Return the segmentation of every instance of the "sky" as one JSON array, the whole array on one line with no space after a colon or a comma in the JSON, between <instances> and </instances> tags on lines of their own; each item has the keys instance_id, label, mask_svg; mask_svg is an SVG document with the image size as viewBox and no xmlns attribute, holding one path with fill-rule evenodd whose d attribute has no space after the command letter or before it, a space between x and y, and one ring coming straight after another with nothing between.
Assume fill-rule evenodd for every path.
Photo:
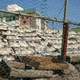
<instances>
[{"instance_id":1,"label":"sky","mask_svg":"<svg viewBox=\"0 0 80 80\"><path fill-rule=\"evenodd\" d=\"M56 17L60 19L63 19L64 5L64 0L0 0L0 9L2 10L6 9L7 5L12 4L17 4L22 7L26 9L35 9L42 13L42 15L49 16L50 17L54 17L52 18ZM80 21L80 0L68 0L67 16L67 19L73 22L75 22L79 23Z\"/></svg>"}]
</instances>

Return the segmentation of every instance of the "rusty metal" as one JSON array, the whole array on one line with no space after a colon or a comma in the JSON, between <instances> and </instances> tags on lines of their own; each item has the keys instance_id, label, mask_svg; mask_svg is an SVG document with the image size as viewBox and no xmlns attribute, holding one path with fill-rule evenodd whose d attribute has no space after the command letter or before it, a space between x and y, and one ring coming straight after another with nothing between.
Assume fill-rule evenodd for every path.
<instances>
[{"instance_id":1,"label":"rusty metal","mask_svg":"<svg viewBox=\"0 0 80 80\"><path fill-rule=\"evenodd\" d=\"M68 28L67 17L67 10L68 0L64 0L64 16L63 21L64 21L63 25L63 29L62 42L62 49L61 54L62 56L61 57L63 61L67 61L66 60L67 46L68 36L68 30L69 26Z\"/></svg>"},{"instance_id":2,"label":"rusty metal","mask_svg":"<svg viewBox=\"0 0 80 80\"><path fill-rule=\"evenodd\" d=\"M67 49L68 37L68 32L69 28L68 23L64 23L63 26L63 33L62 46L62 52L61 50L62 56L62 60L65 61L66 61Z\"/></svg>"}]
</instances>

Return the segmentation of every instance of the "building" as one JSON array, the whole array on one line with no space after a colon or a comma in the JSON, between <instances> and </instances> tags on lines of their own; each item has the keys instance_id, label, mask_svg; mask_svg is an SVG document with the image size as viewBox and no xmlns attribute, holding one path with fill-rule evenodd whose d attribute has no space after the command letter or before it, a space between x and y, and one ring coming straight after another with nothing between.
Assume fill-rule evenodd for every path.
<instances>
[{"instance_id":1,"label":"building","mask_svg":"<svg viewBox=\"0 0 80 80\"><path fill-rule=\"evenodd\" d=\"M45 30L47 26L47 21L43 20L40 18L38 18L42 16L37 12L33 10L32 12L32 10L28 11L26 10L27 11L15 12L10 13L12 12L0 11L0 24L5 24L3 23L13 26L18 26L23 28L26 27L28 29L32 29L41 30ZM36 18L36 16L37 16L37 17Z\"/></svg>"}]
</instances>

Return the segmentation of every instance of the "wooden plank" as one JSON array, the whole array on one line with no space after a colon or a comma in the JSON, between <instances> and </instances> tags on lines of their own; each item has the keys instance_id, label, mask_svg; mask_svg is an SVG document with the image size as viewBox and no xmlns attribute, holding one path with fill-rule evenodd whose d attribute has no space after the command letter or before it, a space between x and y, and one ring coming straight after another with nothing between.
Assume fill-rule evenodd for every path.
<instances>
[{"instance_id":1,"label":"wooden plank","mask_svg":"<svg viewBox=\"0 0 80 80\"><path fill-rule=\"evenodd\" d=\"M25 69L25 64L21 62L13 61L6 61L7 65L9 65L9 67L19 69Z\"/></svg>"},{"instance_id":2,"label":"wooden plank","mask_svg":"<svg viewBox=\"0 0 80 80\"><path fill-rule=\"evenodd\" d=\"M44 78L53 77L53 71L49 71L39 70L26 70L16 69L12 68L10 75L10 76L14 77L18 78L16 77L22 78L26 78L24 77L31 78Z\"/></svg>"},{"instance_id":3,"label":"wooden plank","mask_svg":"<svg viewBox=\"0 0 80 80\"><path fill-rule=\"evenodd\" d=\"M26 65L29 65L35 68L35 69L39 69L42 70L40 69L45 70L55 70L59 69L60 70L67 69L68 68L68 64L64 63L61 62L56 59L51 57L47 57L37 56L25 56L27 57L23 56L25 57L21 57L23 61Z\"/></svg>"}]
</instances>

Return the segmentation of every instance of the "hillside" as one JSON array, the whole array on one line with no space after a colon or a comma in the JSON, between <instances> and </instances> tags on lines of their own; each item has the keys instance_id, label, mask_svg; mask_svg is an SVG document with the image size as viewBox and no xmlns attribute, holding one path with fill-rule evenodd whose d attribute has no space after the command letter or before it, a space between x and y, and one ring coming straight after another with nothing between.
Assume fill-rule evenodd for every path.
<instances>
[{"instance_id":1,"label":"hillside","mask_svg":"<svg viewBox=\"0 0 80 80\"><path fill-rule=\"evenodd\" d=\"M78 27L76 28L71 29L76 32L80 32L80 27Z\"/></svg>"}]
</instances>

